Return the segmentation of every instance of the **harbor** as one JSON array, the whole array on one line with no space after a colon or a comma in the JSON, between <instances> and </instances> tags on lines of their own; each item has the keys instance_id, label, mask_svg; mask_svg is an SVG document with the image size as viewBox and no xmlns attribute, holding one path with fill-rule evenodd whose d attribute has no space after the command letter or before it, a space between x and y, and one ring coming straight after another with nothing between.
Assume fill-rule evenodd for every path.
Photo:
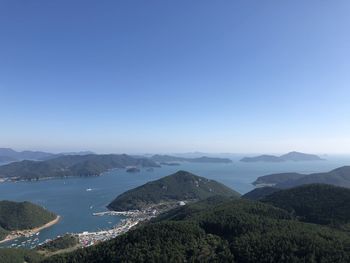
<instances>
[{"instance_id":1,"label":"harbor","mask_svg":"<svg viewBox=\"0 0 350 263\"><path fill-rule=\"evenodd\" d=\"M93 213L94 216L125 216L126 218L121 220L120 223L115 226L111 229L92 232L85 231L81 233L75 234L77 236L82 247L90 246L100 242L106 241L114 238L122 234L127 232L138 224L143 221L147 221L154 217L155 217L159 214L159 210L152 207L146 209L141 211L140 210L120 211L109 211Z\"/></svg>"}]
</instances>

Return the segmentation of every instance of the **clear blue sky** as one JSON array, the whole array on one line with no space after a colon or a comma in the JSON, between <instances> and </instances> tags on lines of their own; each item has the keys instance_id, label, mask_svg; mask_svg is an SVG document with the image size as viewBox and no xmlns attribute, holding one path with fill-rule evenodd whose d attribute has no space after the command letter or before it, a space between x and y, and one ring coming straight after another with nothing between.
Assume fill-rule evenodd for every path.
<instances>
[{"instance_id":1,"label":"clear blue sky","mask_svg":"<svg viewBox=\"0 0 350 263\"><path fill-rule=\"evenodd\" d=\"M33 149L57 151L90 149L99 152L180 152L195 151L218 152L281 152L293 150L322 153L350 152L350 0L328 1L324 0L226 1L187 0L169 1L160 0L120 1L59 0L51 1L1 0L0 8L0 145L22 149Z\"/></svg>"}]
</instances>

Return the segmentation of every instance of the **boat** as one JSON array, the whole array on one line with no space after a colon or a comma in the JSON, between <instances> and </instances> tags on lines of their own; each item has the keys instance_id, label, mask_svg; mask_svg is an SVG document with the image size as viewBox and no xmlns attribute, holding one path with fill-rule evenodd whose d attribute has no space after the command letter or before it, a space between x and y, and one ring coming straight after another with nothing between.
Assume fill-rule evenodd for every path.
<instances>
[{"instance_id":1,"label":"boat","mask_svg":"<svg viewBox=\"0 0 350 263\"><path fill-rule=\"evenodd\" d=\"M87 188L86 191L92 191L92 188Z\"/></svg>"}]
</instances>

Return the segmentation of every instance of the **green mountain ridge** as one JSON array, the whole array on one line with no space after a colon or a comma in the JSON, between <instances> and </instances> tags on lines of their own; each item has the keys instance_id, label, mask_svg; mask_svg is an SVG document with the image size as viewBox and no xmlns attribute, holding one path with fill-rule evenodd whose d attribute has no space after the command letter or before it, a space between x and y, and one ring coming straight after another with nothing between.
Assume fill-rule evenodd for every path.
<instances>
[{"instance_id":1,"label":"green mountain ridge","mask_svg":"<svg viewBox=\"0 0 350 263\"><path fill-rule=\"evenodd\" d=\"M252 184L257 186L260 185L274 186L275 187L284 189L298 186L306 184L313 184L318 183L325 184L329 184L343 187L350 188L350 166L344 166L333 170L329 172L321 173L306 174L290 173L272 174L259 177L258 176L257 180Z\"/></svg>"},{"instance_id":2,"label":"green mountain ridge","mask_svg":"<svg viewBox=\"0 0 350 263\"><path fill-rule=\"evenodd\" d=\"M126 168L127 166L160 167L155 162L146 158L135 158L125 154L118 155L114 154L104 155L88 154L90 155L66 155L44 161L31 161L27 160L19 162L11 163L6 165L0 166L0 177L7 178L17 178L21 180L26 180L55 177L78 176L95 176L114 168Z\"/></svg>"},{"instance_id":3,"label":"green mountain ridge","mask_svg":"<svg viewBox=\"0 0 350 263\"><path fill-rule=\"evenodd\" d=\"M185 171L178 171L177 173L167 176L155 181L150 182L136 188L130 190L120 195L108 205L109 209L120 211L139 209L142 209L146 206L162 202L192 200L201 200L215 195L230 196L235 196L239 198L240 194L224 185L212 180L202 177L200 177Z\"/></svg>"},{"instance_id":4,"label":"green mountain ridge","mask_svg":"<svg viewBox=\"0 0 350 263\"><path fill-rule=\"evenodd\" d=\"M311 184L307 185L304 185L289 189L277 191L261 199L261 201L283 209L298 217L300 221L318 224L339 226L350 223L350 189L324 184Z\"/></svg>"},{"instance_id":5,"label":"green mountain ridge","mask_svg":"<svg viewBox=\"0 0 350 263\"><path fill-rule=\"evenodd\" d=\"M267 187L260 187L256 188L249 192L243 195L242 198L252 200L260 200L265 197L272 194L273 193L282 190L280 189L275 187L271 187L265 186Z\"/></svg>"}]
</instances>

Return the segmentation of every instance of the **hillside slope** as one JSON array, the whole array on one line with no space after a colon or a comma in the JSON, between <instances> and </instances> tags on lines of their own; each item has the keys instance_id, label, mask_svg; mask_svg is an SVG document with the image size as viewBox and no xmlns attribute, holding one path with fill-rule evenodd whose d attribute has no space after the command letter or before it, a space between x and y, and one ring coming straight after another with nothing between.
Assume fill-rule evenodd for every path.
<instances>
[{"instance_id":1,"label":"hillside slope","mask_svg":"<svg viewBox=\"0 0 350 263\"><path fill-rule=\"evenodd\" d=\"M147 183L134 189L128 191L120 195L108 205L109 209L120 211L137 209L141 209L147 206L163 202L189 200L201 200L215 195L230 196L234 196L238 197L240 194L222 184L215 181L200 177L185 171L178 171L177 173L164 177L158 180Z\"/></svg>"},{"instance_id":2,"label":"hillside slope","mask_svg":"<svg viewBox=\"0 0 350 263\"><path fill-rule=\"evenodd\" d=\"M161 220L157 220L133 230L110 241L65 255L55 256L44 261L46 263L91 262L95 263L122 262L245 262L249 263L262 262L279 262L283 263L296 262L349 262L350 258L350 238L348 234L326 227L296 221L287 211L263 203L244 200L229 200L225 199L214 201L210 199L187 205L170 212L171 216L164 215Z\"/></svg>"},{"instance_id":3,"label":"hillside slope","mask_svg":"<svg viewBox=\"0 0 350 263\"><path fill-rule=\"evenodd\" d=\"M31 229L42 226L56 218L56 215L37 205L27 202L0 201L0 240L4 238L8 233L9 231L18 230L22 230ZM1 232L3 233L1 237Z\"/></svg>"},{"instance_id":4,"label":"hillside slope","mask_svg":"<svg viewBox=\"0 0 350 263\"><path fill-rule=\"evenodd\" d=\"M329 172L321 173L306 174L290 173L273 174L259 177L253 184L257 186L261 185L274 186L278 188L289 188L306 184L316 184L318 183L323 184L327 184L349 188L350 188L350 166L345 166L333 170Z\"/></svg>"},{"instance_id":5,"label":"hillside slope","mask_svg":"<svg viewBox=\"0 0 350 263\"><path fill-rule=\"evenodd\" d=\"M312 184L310 185L305 185L285 190L275 192L263 198L261 201L270 204L288 211L299 218L299 220L312 223L337 226L349 223L350 221L350 189L330 185L316 184Z\"/></svg>"}]
</instances>

